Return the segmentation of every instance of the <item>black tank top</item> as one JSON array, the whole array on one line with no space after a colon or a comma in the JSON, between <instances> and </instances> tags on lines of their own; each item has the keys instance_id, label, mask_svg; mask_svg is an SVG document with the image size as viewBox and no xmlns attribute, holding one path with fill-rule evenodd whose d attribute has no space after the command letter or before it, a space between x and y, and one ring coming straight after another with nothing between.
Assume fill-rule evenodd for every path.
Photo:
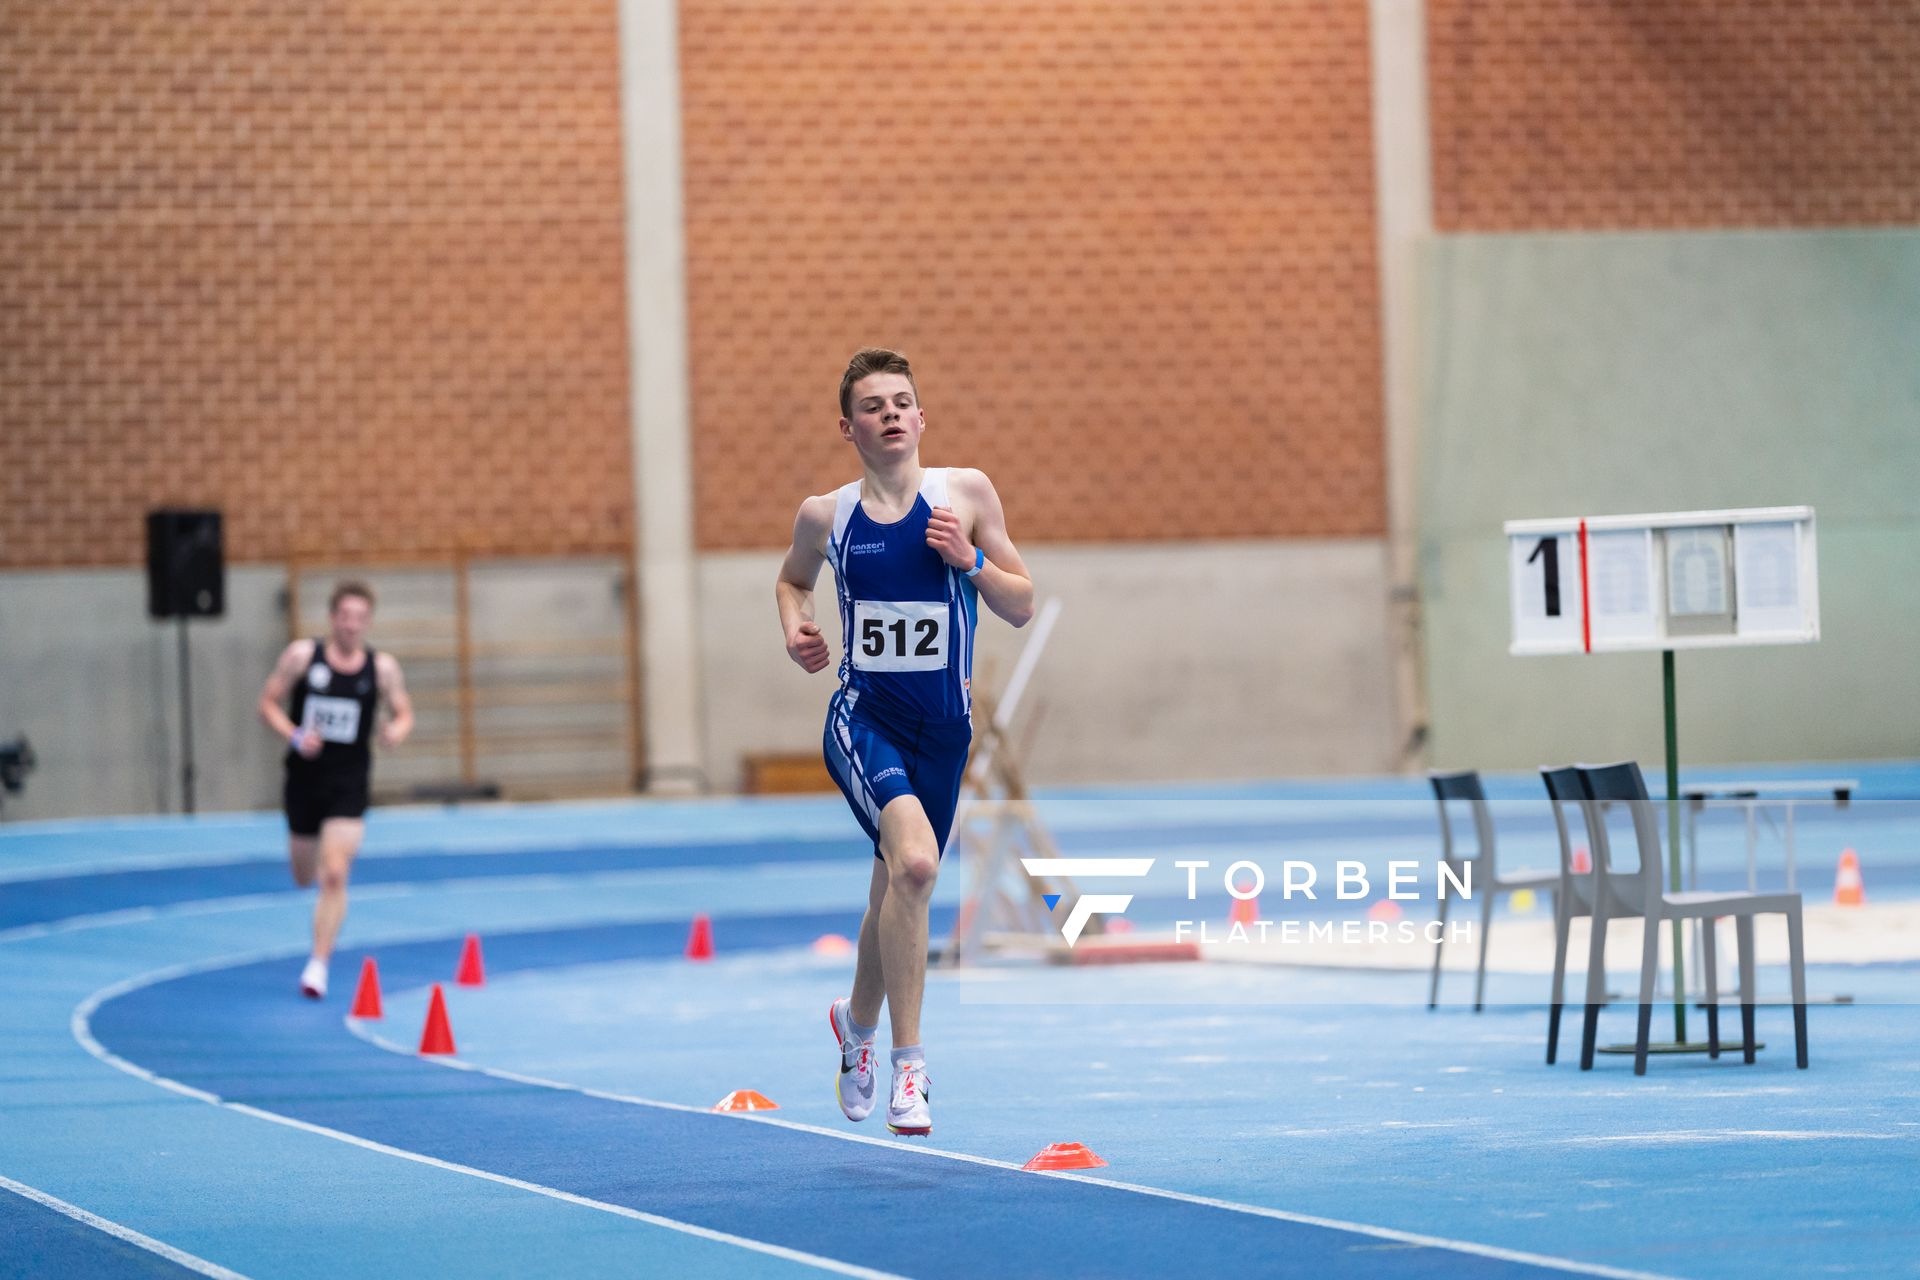
<instances>
[{"instance_id":1,"label":"black tank top","mask_svg":"<svg viewBox=\"0 0 1920 1280\"><path fill-rule=\"evenodd\" d=\"M325 639L316 639L312 660L293 686L289 716L299 728L319 733L323 744L320 754L310 761L289 748L289 759L297 764L343 771L369 771L371 764L371 742L378 698L375 652L370 646L364 649L365 659L357 671L344 673L328 663Z\"/></svg>"}]
</instances>

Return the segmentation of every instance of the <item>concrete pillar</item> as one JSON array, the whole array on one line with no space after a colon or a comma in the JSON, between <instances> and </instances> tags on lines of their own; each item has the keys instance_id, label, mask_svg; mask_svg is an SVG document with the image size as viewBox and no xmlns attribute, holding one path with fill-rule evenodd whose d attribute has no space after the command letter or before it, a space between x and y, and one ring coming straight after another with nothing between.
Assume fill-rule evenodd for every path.
<instances>
[{"instance_id":1,"label":"concrete pillar","mask_svg":"<svg viewBox=\"0 0 1920 1280\"><path fill-rule=\"evenodd\" d=\"M638 588L638 633L646 786L649 791L686 792L704 786L699 706L701 676L695 562L676 0L620 0L619 19L625 196L631 426Z\"/></svg>"},{"instance_id":2,"label":"concrete pillar","mask_svg":"<svg viewBox=\"0 0 1920 1280\"><path fill-rule=\"evenodd\" d=\"M1388 505L1389 595L1387 620L1393 657L1401 768L1421 768L1428 728L1418 585L1417 505L1421 399L1421 320L1418 278L1420 246L1434 233L1425 0L1369 0L1376 197L1377 256L1379 265Z\"/></svg>"}]
</instances>

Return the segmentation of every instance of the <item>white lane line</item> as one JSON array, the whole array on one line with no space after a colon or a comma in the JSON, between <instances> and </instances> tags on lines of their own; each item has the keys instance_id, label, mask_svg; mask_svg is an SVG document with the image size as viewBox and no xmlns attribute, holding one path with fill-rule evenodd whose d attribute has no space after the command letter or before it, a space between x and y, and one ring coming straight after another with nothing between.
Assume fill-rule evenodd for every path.
<instances>
[{"instance_id":1,"label":"white lane line","mask_svg":"<svg viewBox=\"0 0 1920 1280\"><path fill-rule=\"evenodd\" d=\"M29 1186L0 1175L0 1188L15 1194L124 1242L157 1255L185 1269L218 1280L248 1280L243 1274L213 1263Z\"/></svg>"},{"instance_id":2,"label":"white lane line","mask_svg":"<svg viewBox=\"0 0 1920 1280\"><path fill-rule=\"evenodd\" d=\"M1766 1140L1786 1141L1883 1140L1908 1141L1908 1135L1870 1131L1760 1130L1719 1129L1715 1130L1688 1130L1574 1137L1552 1140L1555 1145L1679 1144Z\"/></svg>"},{"instance_id":3,"label":"white lane line","mask_svg":"<svg viewBox=\"0 0 1920 1280\"><path fill-rule=\"evenodd\" d=\"M1612 1280L1669 1280L1660 1274L1605 1266L1476 1243L1217 1199L1068 1172L1033 1172L1008 1162L957 1152L916 1146L758 1114L714 1116L715 1121L751 1121L830 1138L1041 1177L1056 1178L1168 1200L1281 1221L1348 1232L1380 1239ZM300 954L285 949L217 958L157 970L102 988L77 1006L69 1023L75 1039L93 1056L151 1084L215 1105L355 1143L367 1141L235 1103L156 1074L111 1053L92 1036L89 1025L92 1014L104 1002L142 988L193 974ZM671 1111L713 1115L704 1108L618 1094L487 1067L453 1058L434 1058L436 1064L474 1072L517 1083L578 1093L610 1101ZM379 1037L351 1018L345 1020L352 1033L390 1052L414 1057L411 1050ZM850 1274L878 1274L846 1269L846 1265L822 1258L815 1264ZM569 1200L571 1194L527 1183L527 1189ZM495 1180L510 1181L484 1171L449 1165L457 1171ZM433 1158L393 1149L390 1154L437 1165ZM632 1214L622 1207L582 1201L613 1213ZM780 1247L740 1240L742 1247L772 1249ZM706 1229L678 1224L696 1233Z\"/></svg>"},{"instance_id":4,"label":"white lane line","mask_svg":"<svg viewBox=\"0 0 1920 1280\"><path fill-rule=\"evenodd\" d=\"M546 855L633 852L648 853L762 842L822 842L846 839L838 818L813 830L797 828L791 823L750 821L735 828L712 830L609 831L599 836L556 835L540 831L502 831L487 835L435 835L410 844L411 832L381 830L377 847L359 855L362 862L392 859L529 854ZM286 864L285 828L276 824L261 830L262 842L272 847L150 853L77 860L57 860L0 868L0 884L103 875L140 871ZM77 832L101 837L115 834L111 820L79 819L71 822ZM15 823L7 826L7 838L17 841L35 834L30 828L49 824ZM489 802L490 817L514 802ZM839 855L828 853L810 861L839 862ZM395 806L382 806L382 812L393 813ZM209 825L203 817L196 825Z\"/></svg>"},{"instance_id":5,"label":"white lane line","mask_svg":"<svg viewBox=\"0 0 1920 1280\"><path fill-rule=\"evenodd\" d=\"M437 1065L472 1072L507 1081L570 1092L614 1102L678 1112L713 1115L716 1120L743 1120L908 1153L1000 1169L1031 1176L1055 1178L1216 1209L1363 1235L1409 1247L1435 1248L1570 1273L1621 1280L1669 1280L1658 1273L1610 1267L1498 1247L1258 1206L1063 1171L1030 1171L1017 1164L969 1154L915 1145L788 1120L761 1113L743 1113L719 1117L706 1108L608 1092L584 1086L550 1080L437 1055L429 1060ZM349 1017L345 1021L350 1033L378 1047L403 1056L415 1056L413 1051L373 1033L364 1022Z\"/></svg>"},{"instance_id":6,"label":"white lane line","mask_svg":"<svg viewBox=\"0 0 1920 1280\"><path fill-rule=\"evenodd\" d=\"M653 888L696 883L712 878L716 868L674 868L657 870L631 869L617 871L428 879L355 887L353 899L362 902L400 899L448 890L471 891L499 888L516 891L562 889L583 885L612 888ZM85 914L0 930L0 944L163 919L220 914L273 906L308 892L292 885L284 890ZM750 873L760 880L775 878L826 880L838 871L809 864L778 862L726 867L729 874ZM683 912L660 916L658 920L680 919ZM636 917L634 922L645 923L647 918Z\"/></svg>"},{"instance_id":7,"label":"white lane line","mask_svg":"<svg viewBox=\"0 0 1920 1280\"><path fill-rule=\"evenodd\" d=\"M222 1098L152 1072L107 1050L91 1033L90 1018L103 1003L136 990L186 976L299 954L276 949L171 966L127 979L96 991L75 1007L69 1027L76 1041L92 1056L142 1081L234 1112L340 1141L357 1147L495 1183L838 1274L872 1280L905 1280L896 1274L872 1269L598 1200L524 1180L406 1150ZM209 1271L209 1275L234 1276L233 1272Z\"/></svg>"}]
</instances>

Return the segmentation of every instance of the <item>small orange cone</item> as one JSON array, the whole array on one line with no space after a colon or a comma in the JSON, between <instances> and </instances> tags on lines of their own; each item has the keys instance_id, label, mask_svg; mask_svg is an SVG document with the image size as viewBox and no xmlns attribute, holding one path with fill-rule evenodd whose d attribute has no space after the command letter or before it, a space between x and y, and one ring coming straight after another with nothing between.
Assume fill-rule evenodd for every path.
<instances>
[{"instance_id":1,"label":"small orange cone","mask_svg":"<svg viewBox=\"0 0 1920 1280\"><path fill-rule=\"evenodd\" d=\"M703 913L694 916L685 950L685 959L703 961L712 959L715 953L712 926L709 916Z\"/></svg>"},{"instance_id":2,"label":"small orange cone","mask_svg":"<svg viewBox=\"0 0 1920 1280\"><path fill-rule=\"evenodd\" d=\"M728 1094L710 1109L716 1112L747 1112L779 1109L778 1105L757 1091L749 1090L736 1090Z\"/></svg>"},{"instance_id":3,"label":"small orange cone","mask_svg":"<svg viewBox=\"0 0 1920 1280\"><path fill-rule=\"evenodd\" d=\"M811 945L811 949L814 954L824 956L843 956L854 952L854 945L845 935L833 934L825 934L817 938Z\"/></svg>"},{"instance_id":4,"label":"small orange cone","mask_svg":"<svg viewBox=\"0 0 1920 1280\"><path fill-rule=\"evenodd\" d=\"M1366 914L1369 920L1391 923L1401 920L1404 913L1398 902L1388 899L1381 899L1370 906Z\"/></svg>"},{"instance_id":5,"label":"small orange cone","mask_svg":"<svg viewBox=\"0 0 1920 1280\"><path fill-rule=\"evenodd\" d=\"M1257 896L1252 898L1235 898L1229 919L1230 926L1236 924L1244 926L1251 926L1257 921L1259 909Z\"/></svg>"},{"instance_id":6,"label":"small orange cone","mask_svg":"<svg viewBox=\"0 0 1920 1280\"><path fill-rule=\"evenodd\" d=\"M1577 846L1572 853L1571 862L1571 871L1575 874L1585 875L1592 873L1592 865L1589 853L1585 846Z\"/></svg>"},{"instance_id":7,"label":"small orange cone","mask_svg":"<svg viewBox=\"0 0 1920 1280\"><path fill-rule=\"evenodd\" d=\"M1864 885L1857 853L1848 847L1841 853L1836 874L1834 904L1841 906L1864 906Z\"/></svg>"},{"instance_id":8,"label":"small orange cone","mask_svg":"<svg viewBox=\"0 0 1920 1280\"><path fill-rule=\"evenodd\" d=\"M1080 1143L1052 1143L1022 1166L1026 1171L1049 1171L1107 1167L1109 1163Z\"/></svg>"},{"instance_id":9,"label":"small orange cone","mask_svg":"<svg viewBox=\"0 0 1920 1280\"><path fill-rule=\"evenodd\" d=\"M364 958L349 1017L360 1019L379 1019L383 1017L380 986L375 958L368 956Z\"/></svg>"},{"instance_id":10,"label":"small orange cone","mask_svg":"<svg viewBox=\"0 0 1920 1280\"><path fill-rule=\"evenodd\" d=\"M480 940L477 934L469 934L466 938L459 962L455 981L459 986L477 987L485 985L484 968Z\"/></svg>"},{"instance_id":11,"label":"small orange cone","mask_svg":"<svg viewBox=\"0 0 1920 1280\"><path fill-rule=\"evenodd\" d=\"M429 1008L418 1052L423 1055L452 1055L457 1053L450 1027L442 987L437 982L432 989Z\"/></svg>"}]
</instances>

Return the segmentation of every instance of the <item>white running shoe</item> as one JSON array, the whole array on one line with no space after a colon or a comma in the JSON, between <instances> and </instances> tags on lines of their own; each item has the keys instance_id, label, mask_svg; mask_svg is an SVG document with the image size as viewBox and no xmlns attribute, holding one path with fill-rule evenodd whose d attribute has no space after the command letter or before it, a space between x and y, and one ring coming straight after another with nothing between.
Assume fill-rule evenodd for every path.
<instances>
[{"instance_id":1,"label":"white running shoe","mask_svg":"<svg viewBox=\"0 0 1920 1280\"><path fill-rule=\"evenodd\" d=\"M895 1065L888 1114L888 1127L894 1134L912 1136L930 1136L930 1083L924 1061L909 1061Z\"/></svg>"},{"instance_id":2,"label":"white running shoe","mask_svg":"<svg viewBox=\"0 0 1920 1280\"><path fill-rule=\"evenodd\" d=\"M319 1000L326 996L328 984L328 966L326 961L313 956L308 961L300 977L300 987L302 994L311 999Z\"/></svg>"},{"instance_id":3,"label":"white running shoe","mask_svg":"<svg viewBox=\"0 0 1920 1280\"><path fill-rule=\"evenodd\" d=\"M874 1106L876 1083L872 1060L873 1044L871 1039L859 1040L851 1029L850 1000L842 997L830 1005L830 1023L840 1047L840 1062L836 1085L836 1094L843 1112L849 1120L858 1122L870 1115Z\"/></svg>"}]
</instances>

